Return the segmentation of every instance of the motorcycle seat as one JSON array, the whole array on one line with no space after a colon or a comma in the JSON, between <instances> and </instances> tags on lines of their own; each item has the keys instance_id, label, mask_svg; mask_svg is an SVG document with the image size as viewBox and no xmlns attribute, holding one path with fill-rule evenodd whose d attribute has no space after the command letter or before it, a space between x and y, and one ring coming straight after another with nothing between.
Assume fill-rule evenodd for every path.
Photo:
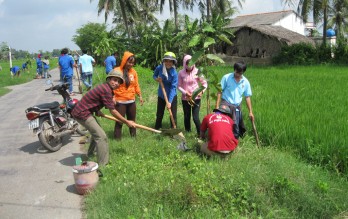
<instances>
[{"instance_id":1,"label":"motorcycle seat","mask_svg":"<svg viewBox=\"0 0 348 219\"><path fill-rule=\"evenodd\" d=\"M28 109L27 111L34 110L46 110L48 109L53 110L57 108L59 108L60 104L59 102L55 101L54 102L41 104L37 105L34 106Z\"/></svg>"}]
</instances>

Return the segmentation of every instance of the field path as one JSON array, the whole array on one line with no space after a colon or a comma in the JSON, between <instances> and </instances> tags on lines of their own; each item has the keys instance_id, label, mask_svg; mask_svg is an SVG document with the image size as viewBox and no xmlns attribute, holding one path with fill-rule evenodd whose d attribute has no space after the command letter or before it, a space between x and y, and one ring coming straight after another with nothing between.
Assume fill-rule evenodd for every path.
<instances>
[{"instance_id":1,"label":"field path","mask_svg":"<svg viewBox=\"0 0 348 219\"><path fill-rule=\"evenodd\" d=\"M33 134L32 130L28 130L28 121L25 115L25 109L36 104L55 101L62 102L62 97L55 91L43 91L50 86L45 84L45 79L36 79L28 83L11 87L12 91L4 96L0 97L0 183L0 218L5 219L19 219L23 218L38 219L45 218L74 219L82 218L81 205L82 197L76 194L73 177L72 168L75 162L75 157L82 155L81 147L78 143L80 138L79 136L73 136L70 142L63 146L59 151L52 153L40 150L40 143L37 136ZM53 83L57 84L59 80L59 73L58 69L54 69L50 71L53 78ZM77 81L74 79L74 92L78 92ZM81 99L79 93L76 98Z\"/></svg>"}]
</instances>

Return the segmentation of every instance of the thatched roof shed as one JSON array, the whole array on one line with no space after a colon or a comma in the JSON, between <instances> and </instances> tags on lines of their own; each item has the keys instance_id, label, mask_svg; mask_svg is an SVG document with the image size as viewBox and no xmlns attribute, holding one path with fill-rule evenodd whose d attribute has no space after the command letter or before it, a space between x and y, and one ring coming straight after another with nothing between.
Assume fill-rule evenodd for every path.
<instances>
[{"instance_id":1,"label":"thatched roof shed","mask_svg":"<svg viewBox=\"0 0 348 219\"><path fill-rule=\"evenodd\" d=\"M307 37L297 33L289 30L280 26L261 25L257 25L249 26L250 25L236 28L234 35L236 36L232 40L234 45L227 48L226 53L228 55L235 55L243 57L257 57L262 58L271 57L278 54L280 51L282 46L286 45L290 45L300 43L308 43L312 45L315 45L314 41Z\"/></svg>"},{"instance_id":2,"label":"thatched roof shed","mask_svg":"<svg viewBox=\"0 0 348 219\"><path fill-rule=\"evenodd\" d=\"M238 16L232 20L230 24L226 27L236 28L245 26L266 25L274 25L281 20L290 15L294 13L291 9L286 11L279 11L275 12L263 13L244 15Z\"/></svg>"}]
</instances>

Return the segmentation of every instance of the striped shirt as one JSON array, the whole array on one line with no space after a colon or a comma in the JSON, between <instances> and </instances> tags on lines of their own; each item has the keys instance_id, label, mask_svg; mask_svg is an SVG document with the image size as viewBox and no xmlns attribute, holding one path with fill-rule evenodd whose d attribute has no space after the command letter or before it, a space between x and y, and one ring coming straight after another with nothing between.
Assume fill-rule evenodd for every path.
<instances>
[{"instance_id":1,"label":"striped shirt","mask_svg":"<svg viewBox=\"0 0 348 219\"><path fill-rule=\"evenodd\" d=\"M109 84L108 83L104 83L99 85L93 89L87 92L82 98L76 105L72 111L71 115L75 118L85 120L93 113L98 111L104 107L108 109L115 109L115 106L113 100L113 91Z\"/></svg>"}]
</instances>

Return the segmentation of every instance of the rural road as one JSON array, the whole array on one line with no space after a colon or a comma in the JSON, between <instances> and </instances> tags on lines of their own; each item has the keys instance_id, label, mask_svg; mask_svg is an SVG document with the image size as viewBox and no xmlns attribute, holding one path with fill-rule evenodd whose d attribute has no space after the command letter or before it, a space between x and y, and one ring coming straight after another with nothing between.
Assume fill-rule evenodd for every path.
<instances>
[{"instance_id":1,"label":"rural road","mask_svg":"<svg viewBox=\"0 0 348 219\"><path fill-rule=\"evenodd\" d=\"M0 97L0 202L0 219L18 219L25 218L36 219L46 218L55 219L78 219L83 218L81 207L82 197L76 193L72 171L72 167L75 163L75 158L84 154L81 147L78 143L81 137L77 136L72 136L71 140L58 151L53 153L40 150L40 143L37 136L33 134L32 130L28 130L28 121L25 115L25 109L31 106L38 104L55 101L62 102L62 97L55 91L43 91L50 86L46 85L44 79L37 79L27 83L10 87L12 91L4 96ZM53 78L53 83L57 84L59 80L59 73L58 69L54 69L50 72ZM74 92L78 92L78 81L74 79ZM82 95L78 94L75 98L80 99Z\"/></svg>"}]
</instances>

